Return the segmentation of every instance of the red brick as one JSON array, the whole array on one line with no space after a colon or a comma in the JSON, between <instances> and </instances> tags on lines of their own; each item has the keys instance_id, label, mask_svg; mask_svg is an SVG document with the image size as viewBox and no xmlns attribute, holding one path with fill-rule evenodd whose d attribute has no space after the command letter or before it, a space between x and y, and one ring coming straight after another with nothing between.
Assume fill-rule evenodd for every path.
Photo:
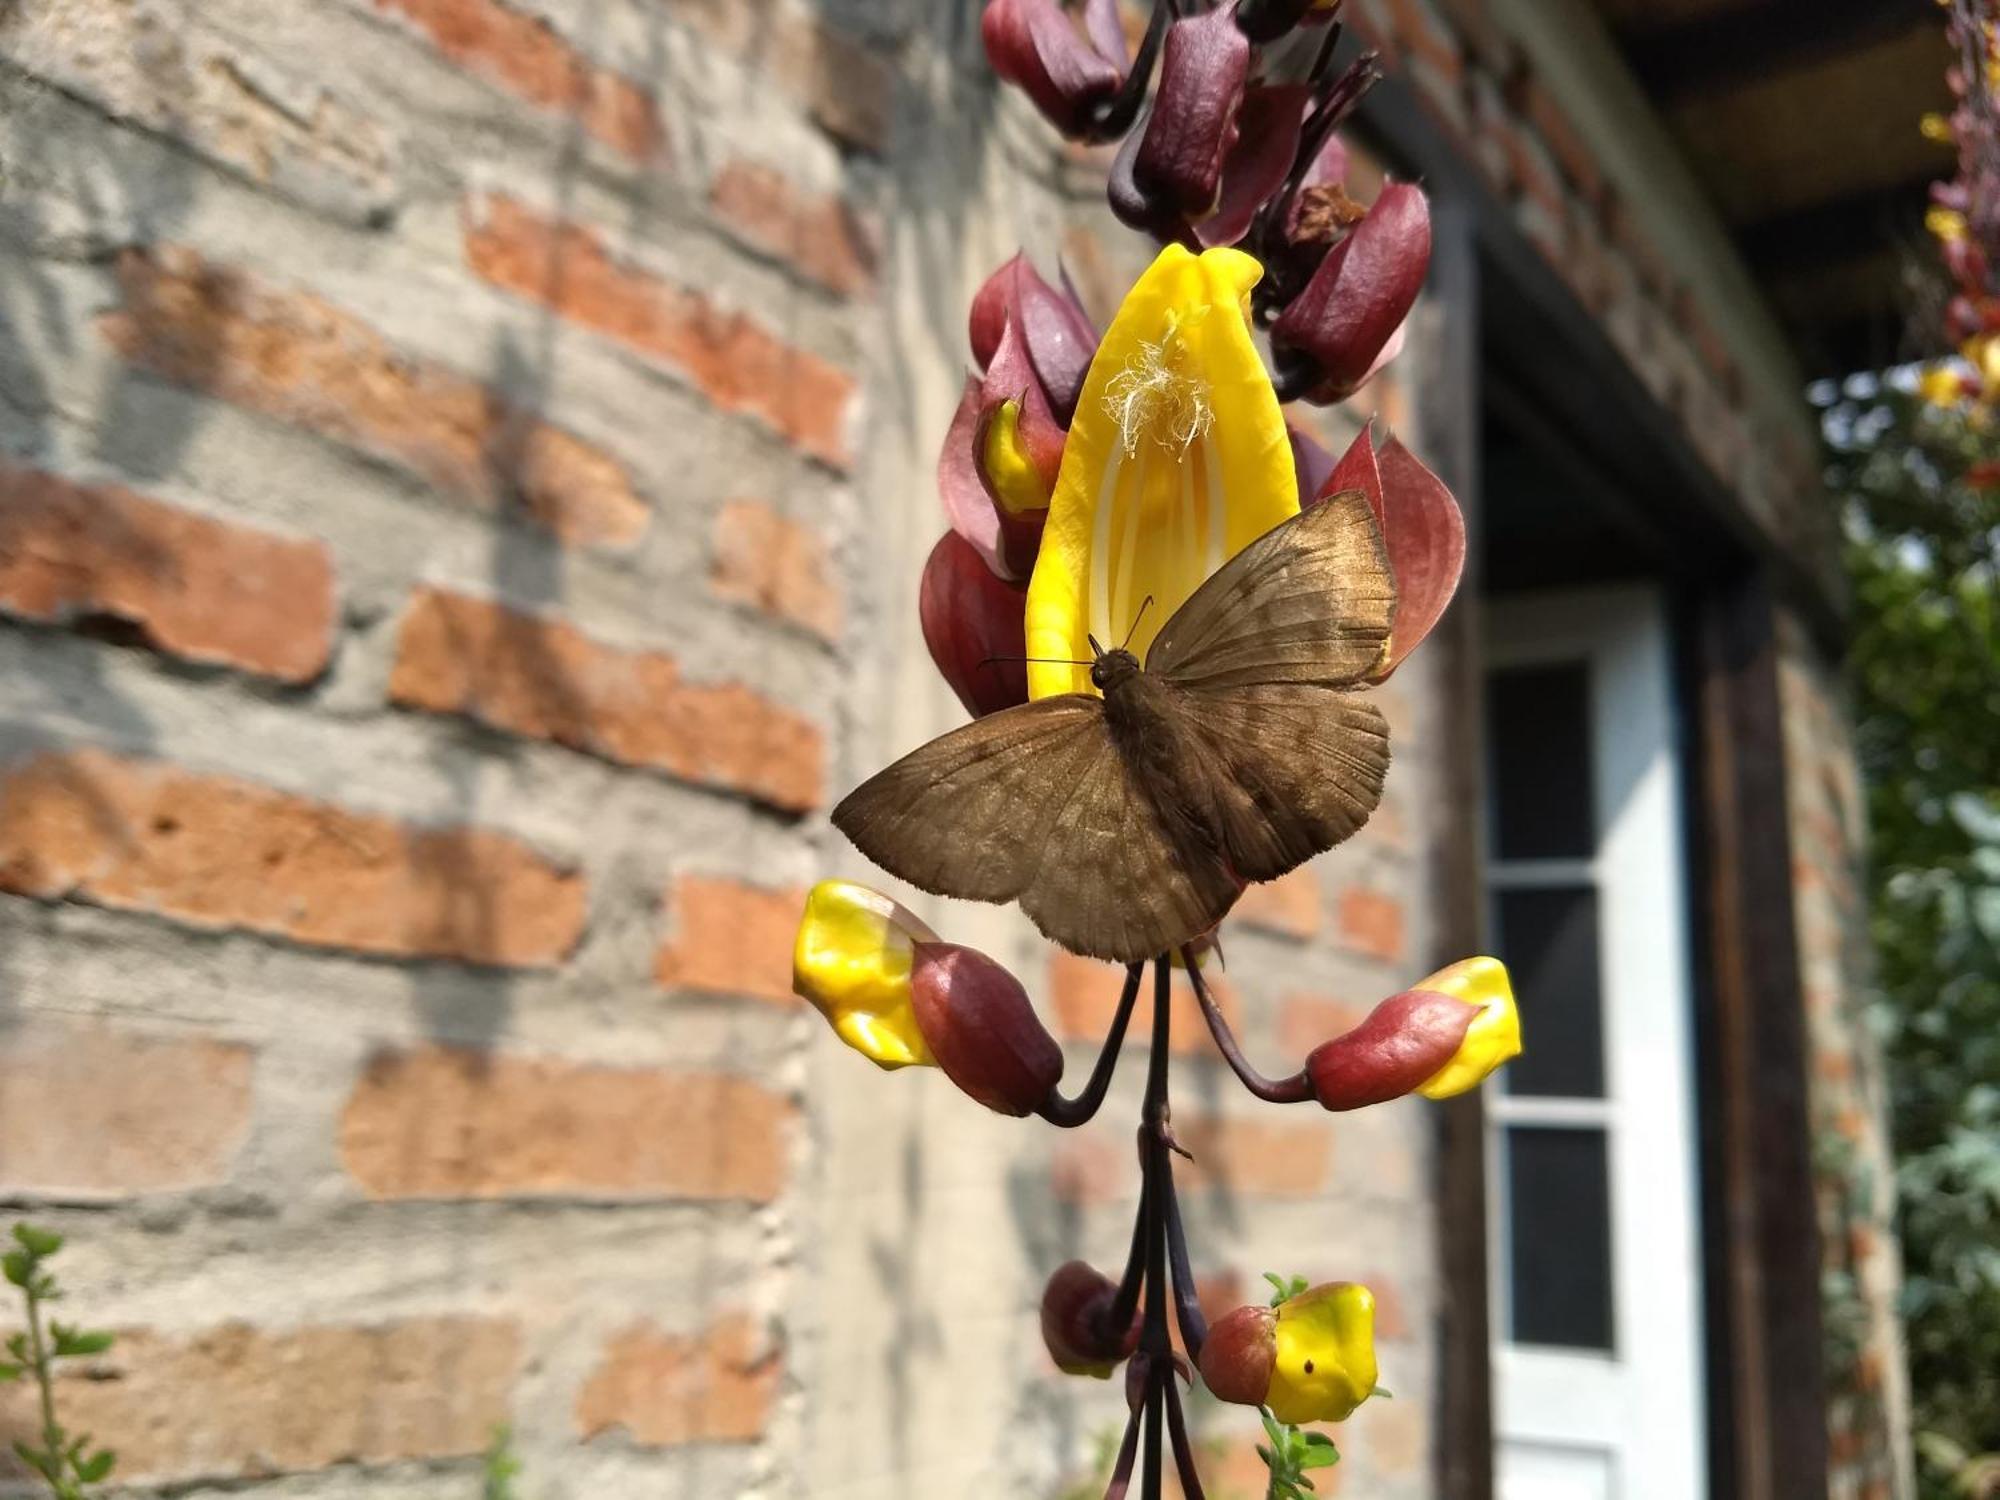
<instances>
[{"instance_id":1,"label":"red brick","mask_svg":"<svg viewBox=\"0 0 2000 1500\"><path fill-rule=\"evenodd\" d=\"M1253 884L1245 889L1234 911L1236 919L1252 928L1300 939L1310 939L1318 932L1321 922L1321 898L1318 880L1311 868L1302 866L1273 881Z\"/></svg>"},{"instance_id":2,"label":"red brick","mask_svg":"<svg viewBox=\"0 0 2000 1500\"><path fill-rule=\"evenodd\" d=\"M728 501L716 520L709 586L720 598L745 604L809 630L831 642L838 637L842 613L840 592L825 542L812 528L782 516L763 503L746 500Z\"/></svg>"},{"instance_id":3,"label":"red brick","mask_svg":"<svg viewBox=\"0 0 2000 1500\"><path fill-rule=\"evenodd\" d=\"M318 542L282 537L160 503L113 485L85 485L0 461L0 609L21 618L56 624L106 615L132 626L158 651L192 661L223 664L296 684L321 673L331 652L336 600L329 551Z\"/></svg>"},{"instance_id":4,"label":"red brick","mask_svg":"<svg viewBox=\"0 0 2000 1500\"><path fill-rule=\"evenodd\" d=\"M823 130L851 148L878 153L886 146L897 79L891 62L859 41L779 0L675 0L670 14L700 31L717 45L773 78L784 92L796 99Z\"/></svg>"},{"instance_id":5,"label":"red brick","mask_svg":"<svg viewBox=\"0 0 2000 1500\"><path fill-rule=\"evenodd\" d=\"M805 277L840 295L852 295L866 291L874 285L880 253L877 233L843 197L806 192L773 168L741 160L725 164L712 186L710 202L715 213L743 242L792 266Z\"/></svg>"},{"instance_id":6,"label":"red brick","mask_svg":"<svg viewBox=\"0 0 2000 1500\"><path fill-rule=\"evenodd\" d=\"M1058 949L1051 952L1047 982L1054 1014L1054 1031L1060 1041L1101 1044L1108 1031L1126 980L1125 968L1085 958ZM1170 1050L1173 1055L1212 1054L1213 1045L1208 1026L1184 974L1176 969L1170 1006ZM1149 1036L1153 978L1150 969L1144 976L1128 1034L1128 1047L1147 1048ZM1210 970L1203 973L1213 997L1231 1028L1241 1028L1241 1005L1233 989L1224 978Z\"/></svg>"},{"instance_id":7,"label":"red brick","mask_svg":"<svg viewBox=\"0 0 2000 1500\"><path fill-rule=\"evenodd\" d=\"M422 32L446 58L538 107L571 115L596 139L637 160L647 160L661 150L663 143L659 118L651 96L631 79L591 63L544 21L491 0L373 0L379 10L401 17Z\"/></svg>"},{"instance_id":8,"label":"red brick","mask_svg":"<svg viewBox=\"0 0 2000 1500\"><path fill-rule=\"evenodd\" d=\"M1391 897L1359 887L1350 887L1341 891L1338 900L1339 935L1343 945L1356 952L1387 962L1399 961L1404 956L1406 937L1404 908L1400 902Z\"/></svg>"},{"instance_id":9,"label":"red brick","mask_svg":"<svg viewBox=\"0 0 2000 1500\"><path fill-rule=\"evenodd\" d=\"M420 828L310 800L249 782L83 749L37 754L0 774L0 890L47 899L76 899L118 909L148 912L207 929L246 929L309 944L397 957L432 957L503 966L554 966L575 946L585 922L585 887L582 875L556 865L513 838L486 830Z\"/></svg>"},{"instance_id":10,"label":"red brick","mask_svg":"<svg viewBox=\"0 0 2000 1500\"><path fill-rule=\"evenodd\" d=\"M210 1038L142 1034L93 1023L42 1018L18 1020L8 1027L0 1054L0 1192L95 1198L211 1186L226 1179L250 1125L254 1055L249 1047Z\"/></svg>"},{"instance_id":11,"label":"red brick","mask_svg":"<svg viewBox=\"0 0 2000 1500\"><path fill-rule=\"evenodd\" d=\"M1396 38L1411 58L1421 60L1436 72L1445 86L1454 87L1463 80L1464 60L1455 38L1430 12L1423 0L1388 0Z\"/></svg>"},{"instance_id":12,"label":"red brick","mask_svg":"<svg viewBox=\"0 0 2000 1500\"><path fill-rule=\"evenodd\" d=\"M1281 1123L1268 1118L1188 1115L1175 1118L1176 1137L1195 1159L1175 1162L1176 1177L1192 1191L1213 1187L1241 1195L1275 1198L1300 1198L1318 1196L1327 1186L1332 1162L1332 1131L1323 1118L1310 1118L1307 1123Z\"/></svg>"},{"instance_id":13,"label":"red brick","mask_svg":"<svg viewBox=\"0 0 2000 1500\"><path fill-rule=\"evenodd\" d=\"M748 1080L713 1074L618 1068L557 1059L498 1055L466 1049L432 1047L379 1053L368 1065L343 1110L339 1146L346 1169L368 1195L377 1199L543 1197L772 1200L782 1190L792 1105Z\"/></svg>"},{"instance_id":14,"label":"red brick","mask_svg":"<svg viewBox=\"0 0 2000 1500\"><path fill-rule=\"evenodd\" d=\"M388 691L393 701L406 707L467 716L508 732L551 741L628 765L651 767L690 781L737 790L786 811L803 812L820 804L823 787L824 737L810 720L772 703L741 683L689 683L674 658L658 652L621 650L593 640L569 624L440 590L419 589L403 622Z\"/></svg>"},{"instance_id":15,"label":"red brick","mask_svg":"<svg viewBox=\"0 0 2000 1500\"><path fill-rule=\"evenodd\" d=\"M668 917L674 932L657 954L656 979L663 987L743 995L787 1004L793 1000L791 961L792 948L805 901L804 890L772 890L737 881L685 875L678 880L668 898Z\"/></svg>"},{"instance_id":16,"label":"red brick","mask_svg":"<svg viewBox=\"0 0 2000 1500\"><path fill-rule=\"evenodd\" d=\"M467 260L477 275L514 294L545 305L571 322L653 357L681 372L705 397L724 410L751 415L806 452L835 467L846 467L851 457L845 432L846 416L856 385L853 375L808 352L791 347L744 314L725 312L699 293L612 259L598 235L582 225L546 219L512 198L495 195L467 215L464 235Z\"/></svg>"},{"instance_id":17,"label":"red brick","mask_svg":"<svg viewBox=\"0 0 2000 1500\"><path fill-rule=\"evenodd\" d=\"M1309 993L1294 993L1284 997L1280 1004L1278 1019L1279 1045L1284 1058L1292 1065L1302 1065L1306 1055L1319 1045L1345 1033L1366 1018L1368 1007Z\"/></svg>"},{"instance_id":18,"label":"red brick","mask_svg":"<svg viewBox=\"0 0 2000 1500\"><path fill-rule=\"evenodd\" d=\"M1527 120L1537 132L1566 177L1582 196L1594 204L1602 202L1604 179L1595 151L1584 138L1567 111L1549 90L1536 79L1528 78L1521 89L1521 105Z\"/></svg>"},{"instance_id":19,"label":"red brick","mask_svg":"<svg viewBox=\"0 0 2000 1500\"><path fill-rule=\"evenodd\" d=\"M680 1336L640 1322L627 1328L607 1342L599 1364L578 1396L575 1417L577 1431L587 1440L620 1428L639 1444L656 1447L696 1442L751 1442L764 1433L782 1375L782 1362L775 1348L768 1347L749 1318L739 1313L725 1316L699 1333Z\"/></svg>"},{"instance_id":20,"label":"red brick","mask_svg":"<svg viewBox=\"0 0 2000 1500\"><path fill-rule=\"evenodd\" d=\"M518 409L472 379L398 353L372 328L315 297L263 287L237 270L210 265L182 247L126 250L117 261L124 306L98 320L103 335L127 359L158 376L388 461L445 493L490 511L516 511L568 543L628 545L642 533L649 515L620 465L600 451Z\"/></svg>"},{"instance_id":21,"label":"red brick","mask_svg":"<svg viewBox=\"0 0 2000 1500\"><path fill-rule=\"evenodd\" d=\"M493 1318L438 1316L360 1326L317 1326L275 1331L233 1322L190 1334L121 1329L109 1354L65 1365L56 1400L64 1425L117 1452L119 1483L251 1479L340 1465L467 1457L483 1451L495 1425L509 1418L522 1341L515 1323ZM26 1382L0 1387L0 1439L34 1432L33 1390Z\"/></svg>"},{"instance_id":22,"label":"red brick","mask_svg":"<svg viewBox=\"0 0 2000 1500\"><path fill-rule=\"evenodd\" d=\"M1403 1394L1399 1384L1395 1393L1400 1399L1370 1401L1353 1420L1353 1428L1374 1471L1384 1475L1423 1481L1429 1476L1432 1429L1425 1402Z\"/></svg>"}]
</instances>

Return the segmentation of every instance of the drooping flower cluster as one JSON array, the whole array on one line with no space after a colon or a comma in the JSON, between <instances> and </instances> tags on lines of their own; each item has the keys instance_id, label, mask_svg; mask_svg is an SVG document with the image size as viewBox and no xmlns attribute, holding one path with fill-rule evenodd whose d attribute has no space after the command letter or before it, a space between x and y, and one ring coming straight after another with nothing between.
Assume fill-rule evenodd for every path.
<instances>
[{"instance_id":1,"label":"drooping flower cluster","mask_svg":"<svg viewBox=\"0 0 2000 1500\"><path fill-rule=\"evenodd\" d=\"M2000 90L2000 21L1991 0L1947 0L1950 17L1948 33L1958 57L1946 77L1957 102L1949 117L1932 114L1922 122L1927 137L1957 146L1959 169L1952 181L1935 183L1926 225L1938 243L1953 290L1945 312L1945 333L1960 357L1933 365L1922 378L1923 395L1938 406L1968 405L1973 415L1985 422L2000 402L2000 224L2000 112L1994 97Z\"/></svg>"}]
</instances>

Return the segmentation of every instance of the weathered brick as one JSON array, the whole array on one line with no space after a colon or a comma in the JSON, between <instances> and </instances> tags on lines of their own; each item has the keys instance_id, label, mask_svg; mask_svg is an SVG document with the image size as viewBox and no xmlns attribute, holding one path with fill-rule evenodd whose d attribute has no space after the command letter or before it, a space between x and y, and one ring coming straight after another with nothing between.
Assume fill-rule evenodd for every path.
<instances>
[{"instance_id":1,"label":"weathered brick","mask_svg":"<svg viewBox=\"0 0 2000 1500\"><path fill-rule=\"evenodd\" d=\"M611 258L598 234L580 224L551 220L508 197L492 195L467 211L464 234L466 255L472 270L498 287L546 306L576 324L662 361L682 374L709 400L724 410L751 415L814 457L841 468L851 460L845 422L857 382L851 374L808 352L786 344L747 315L723 311L702 294Z\"/></svg>"},{"instance_id":2,"label":"weathered brick","mask_svg":"<svg viewBox=\"0 0 2000 1500\"><path fill-rule=\"evenodd\" d=\"M388 692L397 704L439 713L462 714L511 733L545 739L625 764L655 768L694 782L737 790L786 811L808 811L822 800L824 737L809 719L772 703L741 683L686 683L674 658L659 652L619 650L593 640L570 624L436 589L420 589L402 623Z\"/></svg>"},{"instance_id":3,"label":"weathered brick","mask_svg":"<svg viewBox=\"0 0 2000 1500\"><path fill-rule=\"evenodd\" d=\"M1431 1442L1430 1418L1424 1402L1409 1400L1371 1401L1356 1420L1354 1429L1360 1439L1360 1444L1376 1473L1422 1482L1429 1474Z\"/></svg>"},{"instance_id":4,"label":"weathered brick","mask_svg":"<svg viewBox=\"0 0 2000 1500\"><path fill-rule=\"evenodd\" d=\"M44 1018L18 1021L7 1028L0 1052L0 1193L106 1198L209 1186L224 1180L249 1129L254 1055L249 1047L212 1038L141 1034L95 1023Z\"/></svg>"},{"instance_id":5,"label":"weathered brick","mask_svg":"<svg viewBox=\"0 0 2000 1500\"><path fill-rule=\"evenodd\" d=\"M1366 1017L1367 1007L1315 994L1296 993L1286 995L1280 1002L1277 1024L1280 1050L1288 1067L1302 1064L1307 1054L1319 1045L1348 1031Z\"/></svg>"},{"instance_id":6,"label":"weathered brick","mask_svg":"<svg viewBox=\"0 0 2000 1500\"><path fill-rule=\"evenodd\" d=\"M878 233L845 198L802 190L776 169L739 159L723 166L711 187L710 204L719 219L745 243L791 266L806 278L844 296L864 292L874 285L880 252Z\"/></svg>"},{"instance_id":7,"label":"weathered brick","mask_svg":"<svg viewBox=\"0 0 2000 1500\"><path fill-rule=\"evenodd\" d=\"M1522 106L1526 119L1538 133L1570 182L1582 196L1593 204L1602 204L1605 179L1595 151L1575 124L1568 111L1538 79L1529 77L1521 87Z\"/></svg>"},{"instance_id":8,"label":"weathered brick","mask_svg":"<svg viewBox=\"0 0 2000 1500\"><path fill-rule=\"evenodd\" d=\"M1235 918L1249 927L1301 939L1309 939L1318 932L1321 922L1321 896L1317 875L1308 867L1302 866L1273 881L1252 884L1245 889L1234 911Z\"/></svg>"},{"instance_id":9,"label":"weathered brick","mask_svg":"<svg viewBox=\"0 0 2000 1500\"><path fill-rule=\"evenodd\" d=\"M1058 949L1050 952L1048 985L1057 1038L1068 1042L1101 1044L1113 1019L1126 977L1125 967L1091 960ZM1170 1051L1175 1055L1198 1055L1213 1052L1208 1026L1185 975L1176 970L1170 1004ZM1150 971L1143 977L1128 1036L1128 1046L1144 1048L1149 1044L1153 978ZM1232 985L1210 969L1203 974L1218 1007L1233 1028L1241 1025L1241 1006Z\"/></svg>"},{"instance_id":10,"label":"weathered brick","mask_svg":"<svg viewBox=\"0 0 2000 1500\"><path fill-rule=\"evenodd\" d=\"M186 6L156 0L31 0L0 10L0 47L19 66L90 101L112 117L174 137L199 155L255 183L354 223L369 222L387 211L398 197L393 139L380 122L339 95L319 70L296 70L271 55L245 53L237 44L206 32Z\"/></svg>"},{"instance_id":11,"label":"weathered brick","mask_svg":"<svg viewBox=\"0 0 2000 1500\"><path fill-rule=\"evenodd\" d=\"M842 612L839 590L825 541L810 527L787 518L760 502L736 499L723 506L715 526L709 585L719 597L748 605L805 628L832 642L839 634Z\"/></svg>"},{"instance_id":12,"label":"weathered brick","mask_svg":"<svg viewBox=\"0 0 2000 1500\"><path fill-rule=\"evenodd\" d=\"M1404 956L1406 937L1404 908L1401 902L1385 894L1359 887L1348 887L1340 892L1338 899L1338 929L1342 945L1366 956L1388 962L1398 961Z\"/></svg>"},{"instance_id":13,"label":"weathered brick","mask_svg":"<svg viewBox=\"0 0 2000 1500\"><path fill-rule=\"evenodd\" d=\"M891 62L859 41L780 0L676 0L671 14L700 31L718 46L768 74L830 135L856 149L878 153L886 146L897 81Z\"/></svg>"},{"instance_id":14,"label":"weathered brick","mask_svg":"<svg viewBox=\"0 0 2000 1500\"><path fill-rule=\"evenodd\" d=\"M649 515L622 468L609 455L509 404L488 388L449 369L401 355L369 326L313 296L263 287L239 271L206 263L185 248L127 249L117 261L124 305L98 321L106 339L131 362L159 376L393 463L452 496L492 511L516 511L567 542L626 545L642 533Z\"/></svg>"},{"instance_id":15,"label":"weathered brick","mask_svg":"<svg viewBox=\"0 0 2000 1500\"><path fill-rule=\"evenodd\" d=\"M1328 1183L1333 1156L1333 1132L1323 1118L1309 1119L1307 1123L1280 1123L1269 1118L1177 1114L1174 1127L1182 1146L1193 1155L1193 1162L1176 1162L1177 1180L1184 1180L1190 1190L1211 1188L1233 1194L1274 1198L1301 1198L1319 1195Z\"/></svg>"},{"instance_id":16,"label":"weathered brick","mask_svg":"<svg viewBox=\"0 0 2000 1500\"><path fill-rule=\"evenodd\" d=\"M413 24L446 58L538 107L571 115L596 139L639 161L651 158L663 148L658 112L650 95L632 80L589 61L543 20L491 0L373 0L377 8Z\"/></svg>"},{"instance_id":17,"label":"weathered brick","mask_svg":"<svg viewBox=\"0 0 2000 1500\"><path fill-rule=\"evenodd\" d=\"M644 1323L629 1326L607 1342L598 1365L579 1394L575 1413L576 1429L587 1440L620 1428L639 1444L658 1447L694 1442L749 1442L763 1434L782 1374L781 1355L761 1338L750 1318L739 1313L727 1315L695 1334L675 1334Z\"/></svg>"},{"instance_id":18,"label":"weathered brick","mask_svg":"<svg viewBox=\"0 0 2000 1500\"><path fill-rule=\"evenodd\" d=\"M767 1203L784 1186L786 1141L794 1110L783 1098L750 1081L714 1074L619 1068L557 1059L498 1055L467 1049L434 1047L380 1053L370 1061L343 1110L339 1145L346 1170L369 1196L382 1199L537 1197L740 1199Z\"/></svg>"},{"instance_id":19,"label":"weathered brick","mask_svg":"<svg viewBox=\"0 0 2000 1500\"><path fill-rule=\"evenodd\" d=\"M68 623L81 617L109 616L135 628L157 650L189 660L228 665L291 683L318 676L331 654L336 600L330 557L323 543L274 535L158 502L113 485L85 485L0 460L0 611L45 623Z\"/></svg>"},{"instance_id":20,"label":"weathered brick","mask_svg":"<svg viewBox=\"0 0 2000 1500\"><path fill-rule=\"evenodd\" d=\"M546 966L560 962L581 935L585 914L585 880L508 836L475 828L425 829L284 793L254 783L83 749L34 755L0 772L0 891L155 913L201 928L247 929L307 944L398 957L433 957L504 966Z\"/></svg>"},{"instance_id":21,"label":"weathered brick","mask_svg":"<svg viewBox=\"0 0 2000 1500\"><path fill-rule=\"evenodd\" d=\"M787 1003L792 1000L791 951L806 896L801 890L773 890L738 881L685 875L676 881L667 902L672 934L657 953L656 978L663 987L742 995Z\"/></svg>"},{"instance_id":22,"label":"weathered brick","mask_svg":"<svg viewBox=\"0 0 2000 1500\"><path fill-rule=\"evenodd\" d=\"M121 1330L109 1354L67 1366L58 1383L58 1406L66 1426L117 1452L120 1483L250 1479L347 1463L372 1464L475 1455L488 1444L494 1426L510 1417L513 1384L521 1362L521 1335L511 1320L440 1315L360 1326L326 1325L276 1331L233 1322L187 1335L142 1328ZM0 1386L0 1439L38 1431L29 1385Z\"/></svg>"}]
</instances>

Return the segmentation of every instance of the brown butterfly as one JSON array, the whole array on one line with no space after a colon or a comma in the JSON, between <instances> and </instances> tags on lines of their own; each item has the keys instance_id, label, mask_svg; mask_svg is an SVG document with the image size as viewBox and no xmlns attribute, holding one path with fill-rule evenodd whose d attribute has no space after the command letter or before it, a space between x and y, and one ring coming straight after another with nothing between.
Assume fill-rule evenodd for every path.
<instances>
[{"instance_id":1,"label":"brown butterfly","mask_svg":"<svg viewBox=\"0 0 2000 1500\"><path fill-rule=\"evenodd\" d=\"M1273 879L1358 831L1377 805L1388 763L1387 726L1379 710L1350 691L1381 662L1397 599L1379 531L1364 495L1353 490L1273 527L1208 578L1162 627L1143 667L1131 652L1092 645L1091 682L1103 693L1048 697L989 715L924 745L864 783L835 808L832 821L871 859L923 891L992 903L1015 899L1046 936L1080 954L1131 963L1168 952L1215 926L1248 882Z\"/></svg>"}]
</instances>

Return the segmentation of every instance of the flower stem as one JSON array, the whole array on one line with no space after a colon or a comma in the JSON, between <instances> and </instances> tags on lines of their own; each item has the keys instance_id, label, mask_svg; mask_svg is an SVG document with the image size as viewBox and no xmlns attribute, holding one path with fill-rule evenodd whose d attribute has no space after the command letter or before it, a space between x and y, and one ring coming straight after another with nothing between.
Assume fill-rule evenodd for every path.
<instances>
[{"instance_id":1,"label":"flower stem","mask_svg":"<svg viewBox=\"0 0 2000 1500\"><path fill-rule=\"evenodd\" d=\"M1306 1102L1313 1097L1309 1080L1303 1070L1288 1078L1273 1081L1248 1063L1232 1030L1216 1005L1191 951L1183 948L1182 955L1200 1007L1216 1045L1233 1072L1253 1095L1268 1102L1281 1103Z\"/></svg>"},{"instance_id":2,"label":"flower stem","mask_svg":"<svg viewBox=\"0 0 2000 1500\"><path fill-rule=\"evenodd\" d=\"M1121 1053L1145 965L1137 963L1128 965L1125 985L1109 1031L1091 1075L1082 1091L1072 1100L1052 1089L1037 1111L1044 1119L1062 1128L1074 1128L1094 1118L1107 1092Z\"/></svg>"}]
</instances>

